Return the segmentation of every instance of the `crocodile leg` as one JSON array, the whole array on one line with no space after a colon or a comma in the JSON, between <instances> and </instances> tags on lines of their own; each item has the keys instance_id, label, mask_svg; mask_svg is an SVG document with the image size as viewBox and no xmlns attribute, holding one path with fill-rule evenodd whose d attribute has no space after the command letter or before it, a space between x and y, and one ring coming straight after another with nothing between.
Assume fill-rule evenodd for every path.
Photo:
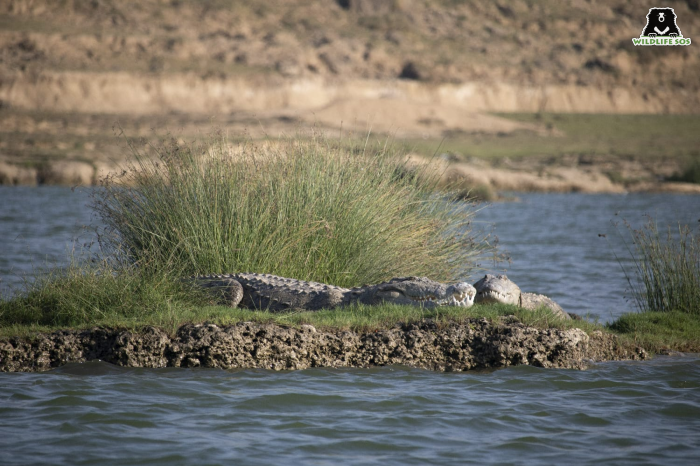
<instances>
[{"instance_id":1,"label":"crocodile leg","mask_svg":"<svg viewBox=\"0 0 700 467\"><path fill-rule=\"evenodd\" d=\"M221 277L219 278L194 279L198 285L202 287L213 296L215 297L218 303L235 308L239 305L243 297L243 286L236 280L229 277Z\"/></svg>"}]
</instances>

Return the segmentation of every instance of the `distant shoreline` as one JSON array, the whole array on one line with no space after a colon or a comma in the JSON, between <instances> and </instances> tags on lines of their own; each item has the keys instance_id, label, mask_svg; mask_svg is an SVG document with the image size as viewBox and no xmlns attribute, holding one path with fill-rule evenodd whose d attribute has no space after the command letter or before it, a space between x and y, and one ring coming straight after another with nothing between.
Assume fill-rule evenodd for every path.
<instances>
[{"instance_id":1,"label":"distant shoreline","mask_svg":"<svg viewBox=\"0 0 700 467\"><path fill-rule=\"evenodd\" d=\"M661 180L651 181L642 181L629 185L614 182L607 177L602 168L591 165L584 169L573 167L553 167L545 173L535 167L530 170L521 168L498 168L485 164L463 163L459 162L444 166L444 178L451 182L457 182L473 189L477 195L484 189L494 192L506 191L512 192L565 193L569 192L582 193L625 193L632 192L694 194L700 194L700 184ZM44 164L35 167L0 160L0 185L11 186L99 186L99 179L117 170L114 165L63 160Z\"/></svg>"}]
</instances>

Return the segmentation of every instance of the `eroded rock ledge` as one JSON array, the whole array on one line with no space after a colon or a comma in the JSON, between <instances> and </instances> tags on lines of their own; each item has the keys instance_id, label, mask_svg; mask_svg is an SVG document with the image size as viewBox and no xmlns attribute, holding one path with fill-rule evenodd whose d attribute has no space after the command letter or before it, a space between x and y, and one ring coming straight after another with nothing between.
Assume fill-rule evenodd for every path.
<instances>
[{"instance_id":1,"label":"eroded rock ledge","mask_svg":"<svg viewBox=\"0 0 700 467\"><path fill-rule=\"evenodd\" d=\"M208 324L182 326L173 338L162 330L150 327L139 332L97 328L81 331L62 331L25 338L0 338L0 371L44 371L71 362L84 362L97 359L122 366L155 368L166 367L260 368L279 370L303 369L313 367L369 367L395 364L442 371L464 371L474 369L497 368L523 364L549 368L569 368L582 369L592 362L627 359L644 359L648 356L643 349L626 348L613 336L597 331L589 335L579 329L562 330L550 329L542 330L526 326L513 317L506 317L496 324L484 319L473 319L460 323L436 323L431 320L398 325L390 329L371 332L356 332L344 330L320 331L309 325L294 328L277 325L246 322L224 327Z\"/></svg>"}]
</instances>

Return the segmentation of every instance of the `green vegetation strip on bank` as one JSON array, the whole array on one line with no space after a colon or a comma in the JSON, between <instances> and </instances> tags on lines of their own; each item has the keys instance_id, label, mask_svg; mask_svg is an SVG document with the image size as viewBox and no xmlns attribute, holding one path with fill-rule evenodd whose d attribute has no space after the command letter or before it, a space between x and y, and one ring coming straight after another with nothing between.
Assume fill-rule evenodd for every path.
<instances>
[{"instance_id":1,"label":"green vegetation strip on bank","mask_svg":"<svg viewBox=\"0 0 700 467\"><path fill-rule=\"evenodd\" d=\"M501 316L514 315L524 324L542 329L551 328L565 329L580 328L589 333L598 330L617 333L625 342L640 346L651 352L659 352L668 349L681 351L700 352L700 322L695 315L679 312L647 312L627 314L608 326L586 321L567 321L555 318L545 309L531 311L508 305L476 305L470 308L447 307L430 310L416 307L391 305L373 306L358 305L345 308L307 312L271 313L211 305L210 297L186 286L178 281L133 270L119 274L105 274L105 270L74 267L42 277L29 293L0 302L0 337L23 337L39 332L50 332L62 329L88 329L94 326L135 330L148 326L156 326L173 334L183 324L208 322L223 326L245 321L272 323L288 326L310 324L322 330L331 328L367 331L390 328L398 323L414 322L423 319L434 319L437 323L462 322L469 318L484 318L495 320Z\"/></svg>"},{"instance_id":2,"label":"green vegetation strip on bank","mask_svg":"<svg viewBox=\"0 0 700 467\"><path fill-rule=\"evenodd\" d=\"M700 321L696 316L686 313L673 311L671 312L647 312L626 314L609 326L610 330L632 343L654 353L670 350L685 352L700 352Z\"/></svg>"},{"instance_id":3,"label":"green vegetation strip on bank","mask_svg":"<svg viewBox=\"0 0 700 467\"><path fill-rule=\"evenodd\" d=\"M481 318L496 320L502 316L514 315L524 324L542 329L553 328L563 329L582 328L586 331L601 330L601 326L585 321L569 321L556 318L546 309L531 311L508 305L476 305L470 308L452 307L442 307L438 309L428 309L412 306L402 306L390 304L369 306L360 304L331 310L322 310L313 312L295 311L279 313L209 305L193 306L180 302L174 302L149 312L142 308L133 309L131 313L101 313L93 318L85 316L75 319L69 324L57 324L36 315L33 321L24 319L4 322L0 326L0 337L26 336L39 332L49 332L67 328L76 329L86 329L98 327L138 330L146 326L160 327L173 335L181 325L193 323L210 323L224 326L249 321L295 327L306 324L314 325L318 330L338 329L360 331L372 331L390 328L400 323L409 323L427 319L433 320L439 325L451 322L463 323L466 319Z\"/></svg>"},{"instance_id":4,"label":"green vegetation strip on bank","mask_svg":"<svg viewBox=\"0 0 700 467\"><path fill-rule=\"evenodd\" d=\"M695 172L694 168L700 155L700 115L663 115L571 114L537 113L501 113L497 116L544 128L544 132L522 130L511 133L496 134L455 132L448 135L443 142L432 139L407 141L405 145L423 154L433 154L439 145L441 151L463 156L490 159L545 157L559 158L572 155L589 156L604 156L609 159L659 160L666 161L670 158L679 159L688 165L688 170L680 176L686 181L700 182L700 179L693 179Z\"/></svg>"}]
</instances>

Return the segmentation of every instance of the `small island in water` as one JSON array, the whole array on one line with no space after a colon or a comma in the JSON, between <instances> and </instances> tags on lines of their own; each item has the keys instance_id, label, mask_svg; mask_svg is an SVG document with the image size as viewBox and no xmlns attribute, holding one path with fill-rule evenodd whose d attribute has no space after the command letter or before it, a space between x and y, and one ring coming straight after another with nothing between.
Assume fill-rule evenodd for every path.
<instances>
[{"instance_id":1,"label":"small island in water","mask_svg":"<svg viewBox=\"0 0 700 467\"><path fill-rule=\"evenodd\" d=\"M605 326L582 319L573 319L546 296L492 289L488 295L499 300L474 300L475 288L459 279L476 274L479 260L498 254L489 238L471 230L474 203L449 196L431 165L417 166L383 146L358 148L350 141L330 141L314 135L259 147L245 144L233 145L224 139L189 145L167 140L152 155L133 147L135 157L120 176L107 176L101 190L95 191L92 206L106 227L101 233L102 255L83 262L75 258L67 268L40 275L26 290L0 302L0 371L42 371L71 362L100 360L124 366L295 369L315 367L358 367L401 365L444 371L459 371L529 365L551 368L584 368L594 361L647 358L649 353L700 350L698 335L698 240L689 229L681 230L680 239L662 241L653 223L632 235L648 268L636 297L651 311L626 315ZM279 275L288 295L263 292L251 284L266 274L233 274L250 279L232 304L230 283L202 287L182 278L234 271L258 271ZM401 301L408 292L400 283L414 279L435 283L434 291L422 293L420 307ZM678 274L673 290L654 287L658 274ZM450 299L439 295L450 290Z\"/></svg>"}]
</instances>

